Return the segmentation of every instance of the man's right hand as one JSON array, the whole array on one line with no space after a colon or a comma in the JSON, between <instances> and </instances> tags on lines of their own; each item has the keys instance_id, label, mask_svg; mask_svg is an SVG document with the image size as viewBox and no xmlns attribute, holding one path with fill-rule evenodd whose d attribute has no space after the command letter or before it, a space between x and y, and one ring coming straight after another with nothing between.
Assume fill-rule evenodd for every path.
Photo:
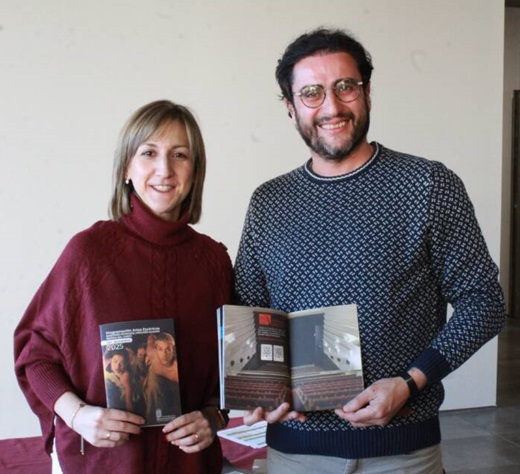
<instances>
[{"instance_id":1,"label":"man's right hand","mask_svg":"<svg viewBox=\"0 0 520 474\"><path fill-rule=\"evenodd\" d=\"M306 422L306 416L302 413L290 410L290 403L285 402L272 411L265 411L262 407L258 407L253 411L248 412L244 416L244 423L249 426L260 421L264 420L271 424L290 420L296 420L302 422Z\"/></svg>"}]
</instances>

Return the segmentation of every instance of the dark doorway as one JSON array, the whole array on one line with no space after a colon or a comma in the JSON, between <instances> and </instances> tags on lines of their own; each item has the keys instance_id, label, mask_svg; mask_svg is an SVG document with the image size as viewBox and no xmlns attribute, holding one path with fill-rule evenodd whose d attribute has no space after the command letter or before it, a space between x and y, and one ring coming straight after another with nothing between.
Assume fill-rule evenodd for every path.
<instances>
[{"instance_id":1,"label":"dark doorway","mask_svg":"<svg viewBox=\"0 0 520 474\"><path fill-rule=\"evenodd\" d=\"M510 298L510 316L516 318L520 318L520 90L514 91L513 108L513 126L512 135L513 139L512 148L512 180L511 185L512 193L511 216L511 251L510 284L509 290Z\"/></svg>"}]
</instances>

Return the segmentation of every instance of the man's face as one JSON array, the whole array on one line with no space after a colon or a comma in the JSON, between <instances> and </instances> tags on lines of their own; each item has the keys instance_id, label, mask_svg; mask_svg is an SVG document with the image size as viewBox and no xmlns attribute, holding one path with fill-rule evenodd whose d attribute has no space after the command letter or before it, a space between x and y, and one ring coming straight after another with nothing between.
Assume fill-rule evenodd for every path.
<instances>
[{"instance_id":1,"label":"man's face","mask_svg":"<svg viewBox=\"0 0 520 474\"><path fill-rule=\"evenodd\" d=\"M139 362L140 363L144 363L146 356L146 349L142 347L138 347L136 356Z\"/></svg>"},{"instance_id":2,"label":"man's face","mask_svg":"<svg viewBox=\"0 0 520 474\"><path fill-rule=\"evenodd\" d=\"M174 350L173 343L165 341L158 340L155 345L159 362L165 366L169 366L173 363L174 357Z\"/></svg>"},{"instance_id":3,"label":"man's face","mask_svg":"<svg viewBox=\"0 0 520 474\"><path fill-rule=\"evenodd\" d=\"M369 91L362 90L358 98L354 102L344 103L338 100L331 88L341 79L354 79L361 82L361 75L354 60L349 54L342 52L311 55L296 63L293 70L293 81L292 88L293 92L298 92L305 86L318 84L327 89L324 103L318 108L308 108L303 104L298 96L294 96L294 105L288 104L294 122L304 141L311 150L311 155L315 158L339 162L346 158L362 144L366 143L366 138L369 126L369 114L370 108Z\"/></svg>"}]
</instances>

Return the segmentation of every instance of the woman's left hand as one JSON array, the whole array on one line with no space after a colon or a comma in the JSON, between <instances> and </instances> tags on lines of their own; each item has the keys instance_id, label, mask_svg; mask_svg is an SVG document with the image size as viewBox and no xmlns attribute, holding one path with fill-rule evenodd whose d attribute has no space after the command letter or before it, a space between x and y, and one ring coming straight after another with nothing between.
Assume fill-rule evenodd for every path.
<instances>
[{"instance_id":1,"label":"woman's left hand","mask_svg":"<svg viewBox=\"0 0 520 474\"><path fill-rule=\"evenodd\" d=\"M210 446L213 441L215 436L215 432L207 416L211 416L208 411L196 411L182 415L165 425L163 429L166 441L177 446L186 453L193 453L198 452Z\"/></svg>"}]
</instances>

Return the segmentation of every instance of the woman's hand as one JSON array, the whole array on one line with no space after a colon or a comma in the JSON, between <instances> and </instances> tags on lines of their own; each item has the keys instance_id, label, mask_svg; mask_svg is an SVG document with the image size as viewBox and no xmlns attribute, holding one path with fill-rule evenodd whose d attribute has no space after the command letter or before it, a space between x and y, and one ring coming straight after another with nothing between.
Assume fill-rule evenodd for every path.
<instances>
[{"instance_id":1,"label":"woman's hand","mask_svg":"<svg viewBox=\"0 0 520 474\"><path fill-rule=\"evenodd\" d=\"M94 446L99 447L115 447L120 446L128 441L131 434L140 434L141 426L145 421L142 417L122 410L110 409L94 406L84 404L81 399L71 392L66 392L57 400L54 406L55 411L67 424L72 429L79 434L88 442Z\"/></svg>"},{"instance_id":2,"label":"woman's hand","mask_svg":"<svg viewBox=\"0 0 520 474\"><path fill-rule=\"evenodd\" d=\"M84 439L94 446L99 447L115 447L120 446L127 442L131 434L139 434L141 430L140 426L145 421L139 416L125 411L86 405L77 414L74 421L74 430L83 436Z\"/></svg>"},{"instance_id":3,"label":"woman's hand","mask_svg":"<svg viewBox=\"0 0 520 474\"><path fill-rule=\"evenodd\" d=\"M210 446L214 439L216 432L212 426L216 425L208 418L212 417L206 409L205 414L201 411L196 411L179 416L164 426L163 431L166 441L177 446L186 453L193 453L198 452Z\"/></svg>"}]
</instances>

